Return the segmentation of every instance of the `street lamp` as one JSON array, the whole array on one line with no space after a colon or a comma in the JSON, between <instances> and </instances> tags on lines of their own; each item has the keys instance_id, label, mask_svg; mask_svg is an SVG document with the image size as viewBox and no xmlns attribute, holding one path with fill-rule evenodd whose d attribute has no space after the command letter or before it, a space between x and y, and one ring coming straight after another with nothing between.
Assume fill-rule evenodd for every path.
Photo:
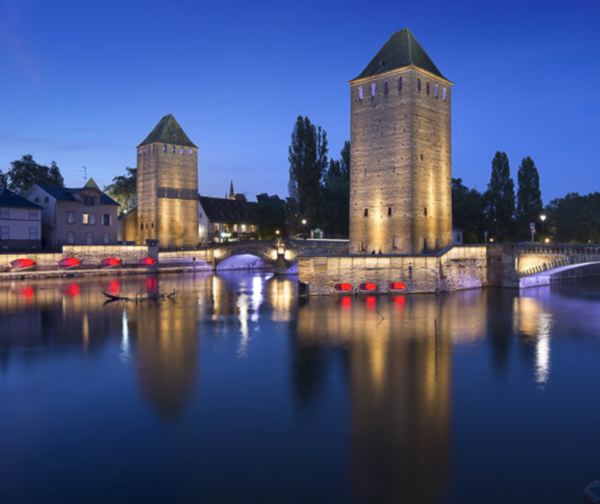
<instances>
[{"instance_id":1,"label":"street lamp","mask_svg":"<svg viewBox=\"0 0 600 504\"><path fill-rule=\"evenodd\" d=\"M278 229L276 230L275 231L276 235L279 236L280 232L280 230Z\"/></svg>"},{"instance_id":2,"label":"street lamp","mask_svg":"<svg viewBox=\"0 0 600 504\"><path fill-rule=\"evenodd\" d=\"M306 226L305 225L307 224L307 220L306 219L302 219L302 225Z\"/></svg>"},{"instance_id":3,"label":"street lamp","mask_svg":"<svg viewBox=\"0 0 600 504\"><path fill-rule=\"evenodd\" d=\"M547 215L543 213L539 217L542 223L542 235L546 234L545 233L545 222L547 218Z\"/></svg>"}]
</instances>

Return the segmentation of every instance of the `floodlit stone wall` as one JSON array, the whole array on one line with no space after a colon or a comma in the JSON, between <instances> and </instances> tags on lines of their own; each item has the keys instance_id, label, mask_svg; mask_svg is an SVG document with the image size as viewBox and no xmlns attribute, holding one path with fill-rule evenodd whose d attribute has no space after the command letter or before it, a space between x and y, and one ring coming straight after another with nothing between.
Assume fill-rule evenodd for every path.
<instances>
[{"instance_id":1,"label":"floodlit stone wall","mask_svg":"<svg viewBox=\"0 0 600 504\"><path fill-rule=\"evenodd\" d=\"M392 282L405 282L407 292L419 293L452 291L484 287L490 285L502 285L502 274L494 270L503 264L490 262L487 246L454 247L442 255L374 255L353 255L330 257L300 257L298 264L299 281L309 286L309 294L314 295L336 294L335 285L339 283L350 283L357 289L360 284L367 282L377 282L379 292L386 293L391 292L388 285Z\"/></svg>"},{"instance_id":2,"label":"floodlit stone wall","mask_svg":"<svg viewBox=\"0 0 600 504\"><path fill-rule=\"evenodd\" d=\"M451 117L450 82L420 69L408 67L375 76L353 81L351 85L351 150L350 231L351 253L372 252L414 254L443 248L451 243Z\"/></svg>"},{"instance_id":3,"label":"floodlit stone wall","mask_svg":"<svg viewBox=\"0 0 600 504\"><path fill-rule=\"evenodd\" d=\"M140 260L148 255L148 248L144 246L118 245L98 246L74 246L66 245L62 248L63 252L62 257L75 257L82 260L84 266L88 266L98 264L105 258L113 256L121 259L124 264L137 264Z\"/></svg>"}]
</instances>

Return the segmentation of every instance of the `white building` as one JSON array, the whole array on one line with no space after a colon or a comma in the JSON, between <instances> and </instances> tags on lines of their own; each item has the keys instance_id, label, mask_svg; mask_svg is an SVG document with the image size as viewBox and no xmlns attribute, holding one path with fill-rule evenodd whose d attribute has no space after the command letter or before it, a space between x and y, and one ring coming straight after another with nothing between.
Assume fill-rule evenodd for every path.
<instances>
[{"instance_id":1,"label":"white building","mask_svg":"<svg viewBox=\"0 0 600 504\"><path fill-rule=\"evenodd\" d=\"M0 191L0 250L26 250L39 249L41 245L41 208L37 205L11 191L5 189Z\"/></svg>"}]
</instances>

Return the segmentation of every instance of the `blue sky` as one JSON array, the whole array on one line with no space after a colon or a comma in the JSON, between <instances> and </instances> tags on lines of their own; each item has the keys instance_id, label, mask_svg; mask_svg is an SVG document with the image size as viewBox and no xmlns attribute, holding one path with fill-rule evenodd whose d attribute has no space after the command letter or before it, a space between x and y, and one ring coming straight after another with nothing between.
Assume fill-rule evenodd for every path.
<instances>
[{"instance_id":1,"label":"blue sky","mask_svg":"<svg viewBox=\"0 0 600 504\"><path fill-rule=\"evenodd\" d=\"M69 186L82 183L82 165L102 186L135 162L135 147L164 115L172 112L199 149L200 193L223 196L232 177L238 190L253 198L257 192L287 194L287 148L295 117L302 113L328 131L331 153L336 156L349 134L349 79L357 76L393 32L409 26L441 71L455 82L453 106L453 175L483 191L489 178L490 163L496 149L508 152L514 178L521 158L530 154L539 167L544 201L571 191L586 193L600 189L600 3L594 0L565 2L531 1L439 2L331 1L181 1L84 1L0 0L0 169L7 170L11 161L29 152L39 162L57 161Z\"/></svg>"}]
</instances>

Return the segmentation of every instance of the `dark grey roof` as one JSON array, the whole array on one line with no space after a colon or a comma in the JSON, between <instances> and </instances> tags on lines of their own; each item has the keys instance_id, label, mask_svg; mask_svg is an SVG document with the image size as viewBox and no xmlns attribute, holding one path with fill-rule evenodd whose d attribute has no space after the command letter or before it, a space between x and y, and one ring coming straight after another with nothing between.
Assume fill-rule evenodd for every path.
<instances>
[{"instance_id":1,"label":"dark grey roof","mask_svg":"<svg viewBox=\"0 0 600 504\"><path fill-rule=\"evenodd\" d=\"M432 61L409 29L405 28L393 34L386 43L357 78L362 78L374 76L379 74L404 67L413 65L445 79L445 78Z\"/></svg>"},{"instance_id":2,"label":"dark grey roof","mask_svg":"<svg viewBox=\"0 0 600 504\"><path fill-rule=\"evenodd\" d=\"M211 197L199 196L200 203L206 215L211 222L224 223L239 223L250 224L255 223L256 219L254 212L255 203L245 201Z\"/></svg>"},{"instance_id":3,"label":"dark grey roof","mask_svg":"<svg viewBox=\"0 0 600 504\"><path fill-rule=\"evenodd\" d=\"M37 184L40 188L58 201L79 202L79 200L74 195L84 189L96 189L100 196L100 203L103 205L111 205L120 206L119 204L102 191L87 184L84 188L66 188L55 186L50 186L42 184Z\"/></svg>"},{"instance_id":4,"label":"dark grey roof","mask_svg":"<svg viewBox=\"0 0 600 504\"><path fill-rule=\"evenodd\" d=\"M23 197L7 189L0 190L0 207L26 208L35 209L40 209L41 207L37 205Z\"/></svg>"},{"instance_id":5,"label":"dark grey roof","mask_svg":"<svg viewBox=\"0 0 600 504\"><path fill-rule=\"evenodd\" d=\"M171 113L162 118L159 122L146 138L140 143L138 147L154 143L163 143L183 146L187 146L196 148L196 146L189 138Z\"/></svg>"}]
</instances>

